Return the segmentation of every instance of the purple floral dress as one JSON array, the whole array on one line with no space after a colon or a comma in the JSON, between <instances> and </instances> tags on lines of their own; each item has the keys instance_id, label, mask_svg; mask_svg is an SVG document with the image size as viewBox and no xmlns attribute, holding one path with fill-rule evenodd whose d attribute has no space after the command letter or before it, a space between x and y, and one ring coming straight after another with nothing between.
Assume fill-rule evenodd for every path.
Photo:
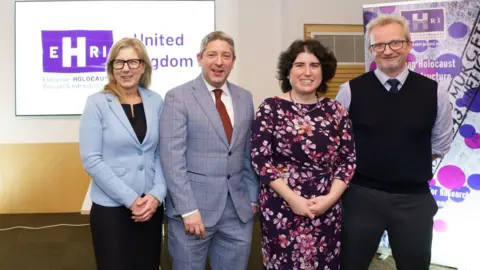
<instances>
[{"instance_id":1,"label":"purple floral dress","mask_svg":"<svg viewBox=\"0 0 480 270\"><path fill-rule=\"evenodd\" d=\"M312 220L306 217L295 215L285 200L269 187L269 183L282 177L287 185L298 194L308 199L316 196L328 194L333 180L340 179L348 184L355 170L355 151L351 123L347 113L337 101L325 98L314 104L295 104L277 97L267 99L260 105L252 126L251 150L252 163L261 183L259 198L263 261L265 269L339 269L341 219L342 215L340 201L322 215Z\"/></svg>"}]
</instances>

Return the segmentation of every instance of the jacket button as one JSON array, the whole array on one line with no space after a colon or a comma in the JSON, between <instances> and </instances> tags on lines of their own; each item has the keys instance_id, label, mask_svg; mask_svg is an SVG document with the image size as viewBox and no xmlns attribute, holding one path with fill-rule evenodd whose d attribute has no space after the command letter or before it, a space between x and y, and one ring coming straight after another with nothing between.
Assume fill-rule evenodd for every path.
<instances>
[{"instance_id":1,"label":"jacket button","mask_svg":"<svg viewBox=\"0 0 480 270\"><path fill-rule=\"evenodd\" d=\"M228 156L231 156L232 154L231 150L230 152L229 150Z\"/></svg>"},{"instance_id":2,"label":"jacket button","mask_svg":"<svg viewBox=\"0 0 480 270\"><path fill-rule=\"evenodd\" d=\"M140 167L139 165L139 169L141 172L144 168L144 166L142 164Z\"/></svg>"},{"instance_id":3,"label":"jacket button","mask_svg":"<svg viewBox=\"0 0 480 270\"><path fill-rule=\"evenodd\" d=\"M229 175L227 175L227 179L230 179L232 177Z\"/></svg>"}]
</instances>

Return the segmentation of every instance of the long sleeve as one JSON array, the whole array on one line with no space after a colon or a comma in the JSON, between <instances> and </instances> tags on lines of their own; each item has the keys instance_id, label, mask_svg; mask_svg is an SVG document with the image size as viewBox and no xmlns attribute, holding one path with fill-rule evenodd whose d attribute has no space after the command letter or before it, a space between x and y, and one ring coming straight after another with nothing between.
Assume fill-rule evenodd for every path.
<instances>
[{"instance_id":1,"label":"long sleeve","mask_svg":"<svg viewBox=\"0 0 480 270\"><path fill-rule=\"evenodd\" d=\"M276 169L272 162L272 158L273 154L272 149L272 143L274 136L273 132L275 127L273 118L274 116L273 110L275 105L274 106L273 101L270 105L268 100L265 100L259 107L256 113L256 117L252 124L251 147L251 161L254 169L261 183L267 185L271 182L283 177L282 173Z\"/></svg>"},{"instance_id":2,"label":"long sleeve","mask_svg":"<svg viewBox=\"0 0 480 270\"><path fill-rule=\"evenodd\" d=\"M451 106L449 101L448 92L443 88L439 86L437 92L437 114L435 123L432 132L432 153L441 156L447 154L450 148L453 137L453 124L452 111Z\"/></svg>"},{"instance_id":3,"label":"long sleeve","mask_svg":"<svg viewBox=\"0 0 480 270\"><path fill-rule=\"evenodd\" d=\"M164 106L160 121L160 159L169 193L172 200L174 211L174 215L180 215L188 213L198 209L190 182L187 178L186 159L187 137L187 114L181 91L170 90L166 95Z\"/></svg>"},{"instance_id":4,"label":"long sleeve","mask_svg":"<svg viewBox=\"0 0 480 270\"><path fill-rule=\"evenodd\" d=\"M153 187L152 188L148 193L155 197L161 204L164 199L165 199L167 192L167 188L160 160L160 138L154 154L155 172L153 183ZM159 99L160 99L161 104L159 106L158 120L158 124L159 124L163 109L163 100L160 95Z\"/></svg>"},{"instance_id":5,"label":"long sleeve","mask_svg":"<svg viewBox=\"0 0 480 270\"><path fill-rule=\"evenodd\" d=\"M258 201L259 185L259 181L254 170L253 171L251 160L251 146L249 141L247 140L246 144L245 144L244 167L244 178L247 184L247 186L249 193L250 199L252 203L257 203ZM251 138L251 132L249 132L247 138Z\"/></svg>"},{"instance_id":6,"label":"long sleeve","mask_svg":"<svg viewBox=\"0 0 480 270\"><path fill-rule=\"evenodd\" d=\"M90 96L87 100L84 111L80 120L79 137L80 153L83 166L86 171L92 178L95 183L111 198L129 208L138 196L136 192L117 177L110 167L104 162L102 155L102 134L103 130L102 123L102 117L100 109L93 99Z\"/></svg>"},{"instance_id":7,"label":"long sleeve","mask_svg":"<svg viewBox=\"0 0 480 270\"><path fill-rule=\"evenodd\" d=\"M343 181L348 185L355 171L356 165L356 155L354 139L353 131L351 122L347 112L340 104L337 109L338 114L340 119L339 125L340 137L340 145L338 149L339 154L335 164L336 168L334 174L334 178Z\"/></svg>"},{"instance_id":8,"label":"long sleeve","mask_svg":"<svg viewBox=\"0 0 480 270\"><path fill-rule=\"evenodd\" d=\"M340 86L340 88L335 99L342 104L343 107L348 111L350 106L351 100L351 90L349 82L346 82Z\"/></svg>"}]
</instances>

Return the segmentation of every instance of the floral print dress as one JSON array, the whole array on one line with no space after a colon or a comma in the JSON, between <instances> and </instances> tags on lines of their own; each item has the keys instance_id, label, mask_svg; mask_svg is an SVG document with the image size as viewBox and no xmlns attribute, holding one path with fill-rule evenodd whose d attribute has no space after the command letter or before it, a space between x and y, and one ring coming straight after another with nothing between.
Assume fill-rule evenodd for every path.
<instances>
[{"instance_id":1,"label":"floral print dress","mask_svg":"<svg viewBox=\"0 0 480 270\"><path fill-rule=\"evenodd\" d=\"M251 150L252 163L261 183L259 198L263 262L265 269L339 269L341 219L342 215L340 200L323 214L312 219L294 214L287 202L269 187L269 183L281 177L293 191L307 199L328 194L334 179L342 180L348 184L355 170L355 151L351 123L347 113L337 101L326 98L321 99L317 104L297 104L277 97L266 99L259 107L252 125Z\"/></svg>"}]
</instances>

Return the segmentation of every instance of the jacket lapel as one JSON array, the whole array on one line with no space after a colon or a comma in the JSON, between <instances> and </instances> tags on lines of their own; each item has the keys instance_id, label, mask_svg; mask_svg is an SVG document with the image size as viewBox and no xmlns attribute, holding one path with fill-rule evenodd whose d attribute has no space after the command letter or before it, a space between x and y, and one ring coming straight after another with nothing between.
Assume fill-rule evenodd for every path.
<instances>
[{"instance_id":1,"label":"jacket lapel","mask_svg":"<svg viewBox=\"0 0 480 270\"><path fill-rule=\"evenodd\" d=\"M234 121L233 132L231 141L230 145L230 149L232 149L236 142L238 138L238 133L240 124L242 119L241 118L241 110L240 112L241 106L241 98L239 93L235 87L230 84L228 84L228 85L232 99L234 115Z\"/></svg>"},{"instance_id":2,"label":"jacket lapel","mask_svg":"<svg viewBox=\"0 0 480 270\"><path fill-rule=\"evenodd\" d=\"M154 121L155 118L153 112L154 114L154 109L155 107L150 96L152 95L144 89L140 87L139 88L139 92L140 96L141 96L145 114L147 127L146 134L142 143L143 145L147 141L152 129L151 127L155 124ZM134 138L137 138L136 134Z\"/></svg>"},{"instance_id":3,"label":"jacket lapel","mask_svg":"<svg viewBox=\"0 0 480 270\"><path fill-rule=\"evenodd\" d=\"M194 80L193 85L193 90L194 88L193 94L212 124L216 132L219 136L226 147L229 147L228 141L226 135L222 122L215 105L211 95L206 86L201 76L201 75Z\"/></svg>"},{"instance_id":4,"label":"jacket lapel","mask_svg":"<svg viewBox=\"0 0 480 270\"><path fill-rule=\"evenodd\" d=\"M129 120L128 119L122 106L121 105L119 100L114 94L110 93L106 93L107 100L110 107L113 112L122 124L127 130L133 138L139 145L140 143L136 135Z\"/></svg>"}]
</instances>

